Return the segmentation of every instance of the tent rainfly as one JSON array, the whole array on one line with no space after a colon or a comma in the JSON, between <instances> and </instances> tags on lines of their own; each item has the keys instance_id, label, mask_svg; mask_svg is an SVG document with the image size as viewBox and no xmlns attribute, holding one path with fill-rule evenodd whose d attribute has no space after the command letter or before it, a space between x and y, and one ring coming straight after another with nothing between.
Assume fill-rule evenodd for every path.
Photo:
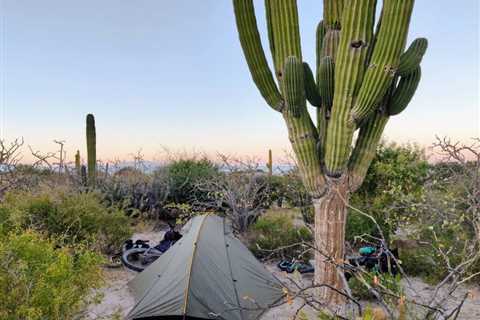
<instances>
[{"instance_id":1,"label":"tent rainfly","mask_svg":"<svg viewBox=\"0 0 480 320\"><path fill-rule=\"evenodd\" d=\"M248 320L259 319L265 308L283 297L282 285L252 254L232 233L224 219L215 215L195 216L184 228L184 236L164 254L128 284L135 295L136 303L126 319L173 320L193 320L210 319L233 320Z\"/></svg>"}]
</instances>

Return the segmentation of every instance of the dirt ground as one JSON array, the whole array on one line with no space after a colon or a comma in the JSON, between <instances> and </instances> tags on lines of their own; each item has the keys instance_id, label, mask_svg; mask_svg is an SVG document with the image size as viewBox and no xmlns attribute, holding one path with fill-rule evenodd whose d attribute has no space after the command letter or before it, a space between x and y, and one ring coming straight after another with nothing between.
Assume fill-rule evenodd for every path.
<instances>
[{"instance_id":1,"label":"dirt ground","mask_svg":"<svg viewBox=\"0 0 480 320\"><path fill-rule=\"evenodd\" d=\"M101 289L98 292L102 298L100 303L89 305L85 313L86 315L85 320L107 320L123 319L134 305L134 299L128 288L127 283L137 274L122 267L117 269L105 269L105 281L106 285ZM472 297L466 300L461 313L457 319L460 320L471 320L480 319L480 287L465 287L459 289L455 296L457 297L458 301L469 291ZM286 304L270 310L262 316L262 320L288 320L293 319L298 309L302 305L302 301L296 300L291 304ZM410 278L410 284L404 283L407 297L419 301L423 301L433 293L433 287L427 284L418 278ZM163 236L163 232L143 232L134 234L133 239L148 239L153 243L159 242ZM287 284L288 278L293 276L280 271L275 265L267 264L266 268L272 272L281 280ZM305 307L304 312L311 320L315 319L315 312ZM305 283L312 282L311 275L303 275L302 279L294 279L298 282L299 280ZM369 302L362 302L365 306ZM451 302L453 306L454 301Z\"/></svg>"}]
</instances>

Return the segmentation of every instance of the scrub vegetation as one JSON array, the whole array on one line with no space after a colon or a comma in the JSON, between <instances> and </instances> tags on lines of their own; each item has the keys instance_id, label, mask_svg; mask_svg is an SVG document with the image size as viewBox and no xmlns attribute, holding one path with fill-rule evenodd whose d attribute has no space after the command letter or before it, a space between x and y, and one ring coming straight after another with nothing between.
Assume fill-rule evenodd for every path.
<instances>
[{"instance_id":1,"label":"scrub vegetation","mask_svg":"<svg viewBox=\"0 0 480 320\"><path fill-rule=\"evenodd\" d=\"M49 164L55 159L46 157L32 165L18 164L15 159L23 149L18 140L15 153L4 153L1 175L0 232L0 317L6 319L75 319L81 316L85 306L97 300L96 289L102 286L103 275L109 256L119 250L124 240L129 238L135 229L146 224L157 225L167 222L185 223L192 216L209 212L225 216L231 221L235 232L257 257L268 264L282 259L309 262L314 255L312 198L304 187L295 163L279 166L221 156L213 161L199 155L170 157L170 161L149 170L141 155L137 154L132 167L114 163L106 164L97 160L95 187L85 179L78 161L57 165ZM382 299L386 309L398 314L398 299L404 301L403 311L412 319L425 315L416 304L406 298L408 288L404 277L420 277L427 283L455 289L460 286L477 284L480 270L478 201L480 160L477 145L462 146L439 139L433 150L446 157L435 161L427 159L424 150L414 145L380 144L362 185L351 199L346 227L347 254L354 254L361 246L384 243L390 248L398 248L398 259L404 273L394 275L366 272L349 280L352 298L371 303ZM443 308L433 302L429 310ZM321 317L327 317L329 313L322 310ZM364 310L365 320L370 311Z\"/></svg>"}]
</instances>

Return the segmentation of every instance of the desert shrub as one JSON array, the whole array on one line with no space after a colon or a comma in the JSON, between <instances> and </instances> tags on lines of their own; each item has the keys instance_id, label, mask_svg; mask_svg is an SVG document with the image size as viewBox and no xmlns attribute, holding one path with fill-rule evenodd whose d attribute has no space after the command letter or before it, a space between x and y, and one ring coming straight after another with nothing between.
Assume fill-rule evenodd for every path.
<instances>
[{"instance_id":1,"label":"desert shrub","mask_svg":"<svg viewBox=\"0 0 480 320\"><path fill-rule=\"evenodd\" d=\"M217 173L218 169L214 163L205 158L198 159L194 158L190 158L186 159L180 159L174 160L164 168L169 182L169 201L177 203L188 203L192 204L197 202L201 202L208 198L208 192L203 191L197 187L198 184L207 179L209 179Z\"/></svg>"},{"instance_id":2,"label":"desert shrub","mask_svg":"<svg viewBox=\"0 0 480 320\"><path fill-rule=\"evenodd\" d=\"M286 185L288 182L285 176L281 175L266 175L265 178L266 183L268 186L268 195L265 201L267 206L270 207L273 205L280 207L284 204L286 192Z\"/></svg>"},{"instance_id":3,"label":"desert shrub","mask_svg":"<svg viewBox=\"0 0 480 320\"><path fill-rule=\"evenodd\" d=\"M441 162L432 166L430 172L428 181L424 184L424 195L414 201L410 199L402 199L401 203L405 208L410 219L405 221L405 226L409 231L408 237L426 245L402 252L400 257L408 274L422 276L427 282L434 283L440 281L459 265L455 275L466 277L480 272L480 243L478 219L478 197L474 196L478 193L478 166L468 162L460 163Z\"/></svg>"},{"instance_id":4,"label":"desert shrub","mask_svg":"<svg viewBox=\"0 0 480 320\"><path fill-rule=\"evenodd\" d=\"M420 247L412 248L400 250L399 254L399 258L402 264L402 268L408 275L421 277L429 283L434 283L444 272L437 272L438 268L436 261L432 257L433 250L430 248Z\"/></svg>"},{"instance_id":5,"label":"desert shrub","mask_svg":"<svg viewBox=\"0 0 480 320\"><path fill-rule=\"evenodd\" d=\"M131 167L124 167L111 175L98 180L97 187L102 194L106 203L110 206L114 206L120 208L129 216L135 217L141 214L149 215L155 212L159 204L163 203L160 196L153 187L153 176L145 173L138 169Z\"/></svg>"},{"instance_id":6,"label":"desert shrub","mask_svg":"<svg viewBox=\"0 0 480 320\"><path fill-rule=\"evenodd\" d=\"M101 258L97 254L80 247L67 247L59 248L54 241L45 239L35 232L31 231L10 234L0 237L0 318L7 320L66 320L73 319L91 292L91 289L100 286L102 278L100 268Z\"/></svg>"},{"instance_id":7,"label":"desert shrub","mask_svg":"<svg viewBox=\"0 0 480 320\"><path fill-rule=\"evenodd\" d=\"M370 272L368 273L363 273L362 276L363 280L371 287L375 288L382 287L386 290L398 296L403 296L403 287L401 283L401 276L398 274L394 275L387 273ZM372 300L376 298L368 289L367 285L357 278L353 276L349 281L349 286L351 290L353 297L363 300ZM389 295L385 295L385 299L389 299Z\"/></svg>"},{"instance_id":8,"label":"desert shrub","mask_svg":"<svg viewBox=\"0 0 480 320\"><path fill-rule=\"evenodd\" d=\"M312 242L313 236L310 230L304 226L296 226L294 223L294 215L283 212L270 212L258 218L255 224L250 227L249 234L249 238L250 248L257 257L279 257L291 259L294 258L300 258L307 261L311 256L311 252L306 247L301 245L280 249L283 247L304 242L308 243ZM278 250L278 251L272 252L269 250Z\"/></svg>"},{"instance_id":9,"label":"desert shrub","mask_svg":"<svg viewBox=\"0 0 480 320\"><path fill-rule=\"evenodd\" d=\"M112 207L107 207L100 201L101 197L94 193L80 193L72 192L67 189L58 188L53 190L42 189L36 192L14 192L8 193L0 207L0 215L11 225L21 229L33 229L62 240L63 244L70 245L82 242L95 249L99 249L105 252L116 250L124 240L130 236L130 222L123 212Z\"/></svg>"},{"instance_id":10,"label":"desert shrub","mask_svg":"<svg viewBox=\"0 0 480 320\"><path fill-rule=\"evenodd\" d=\"M361 187L351 196L350 205L365 212L374 218L382 229L384 236L388 239L396 231L399 224L403 224L408 217L408 210L403 206L398 206L399 200L407 198L411 201L416 201L422 197L424 190L423 186L428 174L429 166L425 158L423 150L414 145L406 145L400 146L393 143L389 144L382 143L378 146L375 158L369 168L365 179ZM362 234L379 235L378 229L370 219L352 210L349 210L346 236L348 241L353 241L354 237Z\"/></svg>"},{"instance_id":11,"label":"desert shrub","mask_svg":"<svg viewBox=\"0 0 480 320\"><path fill-rule=\"evenodd\" d=\"M170 222L174 222L179 225L182 225L189 221L193 216L204 213L202 212L197 212L193 211L192 206L188 204L167 203L163 208L165 220Z\"/></svg>"},{"instance_id":12,"label":"desert shrub","mask_svg":"<svg viewBox=\"0 0 480 320\"><path fill-rule=\"evenodd\" d=\"M280 200L281 200L282 206L299 208L305 223L310 224L314 224L314 210L311 198L304 186L297 167L294 167L282 176L273 176L274 181L272 190Z\"/></svg>"},{"instance_id":13,"label":"desert shrub","mask_svg":"<svg viewBox=\"0 0 480 320\"><path fill-rule=\"evenodd\" d=\"M422 277L427 282L431 284L435 284L444 279L454 267L461 264L470 257L469 251L474 250L479 250L478 245L473 240L474 236L471 230L462 223L455 219L430 225L417 224L417 228L410 236L415 238L422 243L429 244L406 250L401 250L400 257L404 269L409 275ZM462 270L467 275L475 274L480 271L480 257L477 256L471 265L466 265ZM448 265L445 259L446 256L448 259Z\"/></svg>"}]
</instances>

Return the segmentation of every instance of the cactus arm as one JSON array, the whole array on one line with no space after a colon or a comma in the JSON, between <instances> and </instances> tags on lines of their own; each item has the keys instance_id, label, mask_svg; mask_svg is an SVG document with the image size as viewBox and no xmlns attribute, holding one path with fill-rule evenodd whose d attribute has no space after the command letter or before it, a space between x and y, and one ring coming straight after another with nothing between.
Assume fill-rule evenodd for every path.
<instances>
[{"instance_id":1,"label":"cactus arm","mask_svg":"<svg viewBox=\"0 0 480 320\"><path fill-rule=\"evenodd\" d=\"M410 19L413 8L414 0L385 0L382 12L382 22L380 27L377 41L373 50L372 57L367 70L352 111L352 118L358 124L377 108L393 80L399 64L400 55L404 48L407 36Z\"/></svg>"},{"instance_id":2,"label":"cactus arm","mask_svg":"<svg viewBox=\"0 0 480 320\"><path fill-rule=\"evenodd\" d=\"M274 109L281 112L283 104L283 100L277 87L273 76L266 59L261 43L260 35L258 31L253 2L252 0L233 0L237 28L241 45L253 80L268 105Z\"/></svg>"},{"instance_id":3,"label":"cactus arm","mask_svg":"<svg viewBox=\"0 0 480 320\"><path fill-rule=\"evenodd\" d=\"M320 63L318 84L318 90L322 99L322 106L326 107L330 111L333 103L334 89L334 66L333 59L329 56L327 56L322 59L322 62Z\"/></svg>"},{"instance_id":4,"label":"cactus arm","mask_svg":"<svg viewBox=\"0 0 480 320\"><path fill-rule=\"evenodd\" d=\"M428 47L428 43L427 39L423 38L416 38L412 43L406 51L400 56L400 60L399 65L397 72L400 76L405 76L412 72L419 66Z\"/></svg>"},{"instance_id":5,"label":"cactus arm","mask_svg":"<svg viewBox=\"0 0 480 320\"><path fill-rule=\"evenodd\" d=\"M333 101L334 87L334 67L333 60L329 55L323 58L318 71L318 89L322 98L322 105L321 110L317 110L317 125L319 136L319 152L321 157L322 165L324 165L325 148L327 133L328 124L332 105Z\"/></svg>"},{"instance_id":6,"label":"cactus arm","mask_svg":"<svg viewBox=\"0 0 480 320\"><path fill-rule=\"evenodd\" d=\"M305 91L307 100L308 100L311 105L317 107L321 107L321 103L322 103L320 94L319 93L312 71L309 66L306 62L303 63L304 71L303 69L304 75Z\"/></svg>"},{"instance_id":7,"label":"cactus arm","mask_svg":"<svg viewBox=\"0 0 480 320\"><path fill-rule=\"evenodd\" d=\"M306 112L306 103L305 90L303 66L302 62L294 56L291 56L286 59L284 70L283 73L282 90L284 94L286 105L286 111L291 115L295 117L299 117L300 113Z\"/></svg>"},{"instance_id":8,"label":"cactus arm","mask_svg":"<svg viewBox=\"0 0 480 320\"><path fill-rule=\"evenodd\" d=\"M330 111L327 108L323 107L321 108L317 108L317 124L318 136L319 136L317 145L317 149L319 153L320 159L322 166L324 166L325 148L327 133L329 114Z\"/></svg>"},{"instance_id":9,"label":"cactus arm","mask_svg":"<svg viewBox=\"0 0 480 320\"><path fill-rule=\"evenodd\" d=\"M336 58L337 49L340 41L340 30L335 29L331 29L326 32L323 42L322 51L322 57L330 56L333 60L334 62Z\"/></svg>"},{"instance_id":10,"label":"cactus arm","mask_svg":"<svg viewBox=\"0 0 480 320\"><path fill-rule=\"evenodd\" d=\"M287 127L290 141L297 160L297 164L302 177L305 187L312 197L317 198L321 197L324 193L326 189L326 183L322 168L321 166L320 157L317 147L318 139L318 134L308 112L301 112L299 117L293 117L288 114L288 112L284 112L283 114Z\"/></svg>"},{"instance_id":11,"label":"cactus arm","mask_svg":"<svg viewBox=\"0 0 480 320\"><path fill-rule=\"evenodd\" d=\"M323 20L318 23L316 30L316 70L318 70L320 65L321 59L323 58L322 53L323 43L326 31L325 27L324 26ZM317 80L318 82L318 77Z\"/></svg>"},{"instance_id":12,"label":"cactus arm","mask_svg":"<svg viewBox=\"0 0 480 320\"><path fill-rule=\"evenodd\" d=\"M367 58L367 66L370 62L372 57L373 50L375 47L378 37L381 25L382 25L383 10L383 6L382 9L380 13L380 16L377 23L376 24L374 35L370 45L369 45L368 49Z\"/></svg>"},{"instance_id":13,"label":"cactus arm","mask_svg":"<svg viewBox=\"0 0 480 320\"><path fill-rule=\"evenodd\" d=\"M344 7L344 0L324 0L324 4L323 8L324 8L323 16L327 29L340 29L341 23L342 14Z\"/></svg>"},{"instance_id":14,"label":"cactus arm","mask_svg":"<svg viewBox=\"0 0 480 320\"><path fill-rule=\"evenodd\" d=\"M416 69L406 76L402 76L397 86L394 91L389 103L387 107L388 115L392 116L396 115L402 112L407 106L413 97L420 81L421 77L421 67L417 65Z\"/></svg>"},{"instance_id":15,"label":"cactus arm","mask_svg":"<svg viewBox=\"0 0 480 320\"><path fill-rule=\"evenodd\" d=\"M338 48L335 65L334 97L331 118L328 123L327 138L325 152L325 164L327 171L326 173L331 176L339 176L345 169L350 151L350 147L354 129L354 125L350 124L350 111L352 104L365 70L365 62L368 45L372 39L375 7L376 0L350 0L345 6L343 10L342 23L342 34Z\"/></svg>"},{"instance_id":16,"label":"cactus arm","mask_svg":"<svg viewBox=\"0 0 480 320\"><path fill-rule=\"evenodd\" d=\"M271 12L272 11L267 8L270 8L270 2L273 0L265 0L265 5L266 11L265 9L268 36L270 51L272 55L272 57L275 56L275 45L274 41L273 30Z\"/></svg>"},{"instance_id":17,"label":"cactus arm","mask_svg":"<svg viewBox=\"0 0 480 320\"><path fill-rule=\"evenodd\" d=\"M362 184L371 163L376 153L376 149L389 118L390 117L380 110L376 112L361 126L358 137L349 162L349 183L350 191L353 192L357 190Z\"/></svg>"},{"instance_id":18,"label":"cactus arm","mask_svg":"<svg viewBox=\"0 0 480 320\"><path fill-rule=\"evenodd\" d=\"M86 138L87 142L88 174L88 183L90 186L94 186L96 181L96 137L95 120L93 114L88 114L86 118Z\"/></svg>"},{"instance_id":19,"label":"cactus arm","mask_svg":"<svg viewBox=\"0 0 480 320\"><path fill-rule=\"evenodd\" d=\"M293 56L297 58L301 61L302 57L300 43L300 37L297 5L295 0L266 0L266 7L269 29L270 44L274 46L274 50L272 53L273 60L275 68L275 73L280 83L281 83L284 64L288 57Z\"/></svg>"}]
</instances>

